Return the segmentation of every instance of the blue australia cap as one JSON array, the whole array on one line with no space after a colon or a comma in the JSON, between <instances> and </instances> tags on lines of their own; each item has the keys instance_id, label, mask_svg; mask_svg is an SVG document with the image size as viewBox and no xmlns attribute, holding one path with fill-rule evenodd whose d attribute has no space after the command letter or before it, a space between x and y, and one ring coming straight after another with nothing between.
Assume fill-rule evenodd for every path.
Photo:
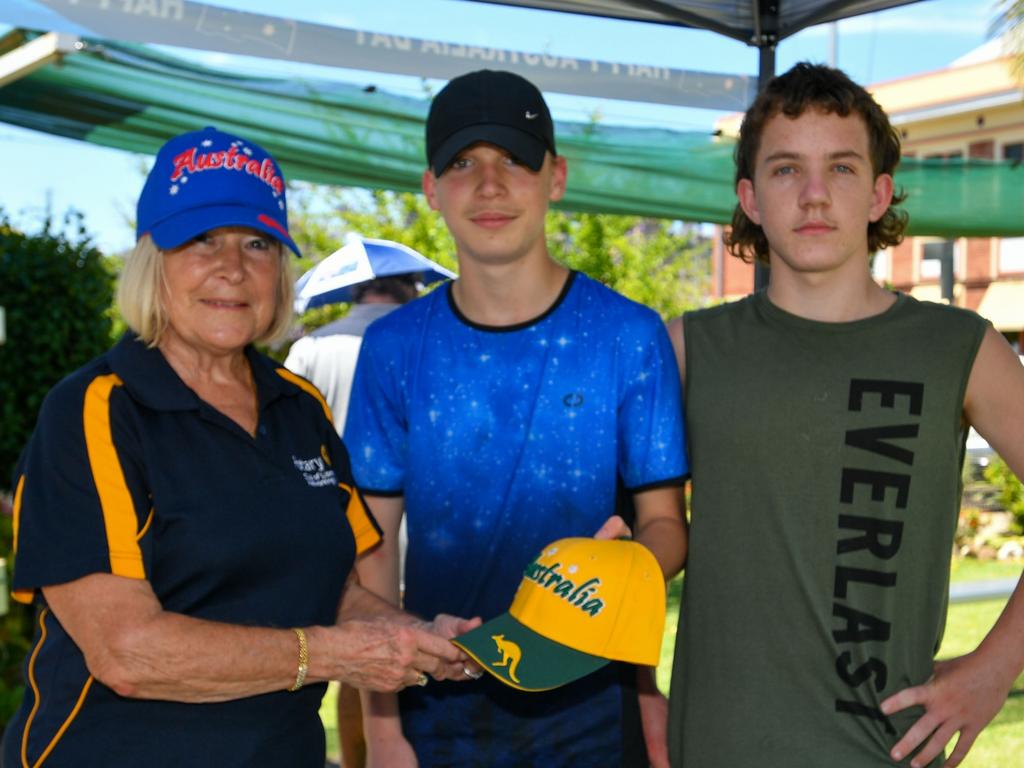
<instances>
[{"instance_id":1,"label":"blue australia cap","mask_svg":"<svg viewBox=\"0 0 1024 768\"><path fill-rule=\"evenodd\" d=\"M137 238L148 233L160 249L175 248L204 232L224 226L248 226L263 232L282 242L297 255L301 255L288 230L285 181L278 165L266 150L254 143L208 126L202 130L182 134L167 141L156 155L155 163L147 178L137 205Z\"/></svg>"}]
</instances>

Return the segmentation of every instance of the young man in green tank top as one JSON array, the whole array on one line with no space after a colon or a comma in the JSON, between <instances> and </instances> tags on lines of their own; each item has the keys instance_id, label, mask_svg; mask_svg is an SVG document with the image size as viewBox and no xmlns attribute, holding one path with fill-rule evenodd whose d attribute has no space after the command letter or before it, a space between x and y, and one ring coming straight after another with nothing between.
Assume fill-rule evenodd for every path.
<instances>
[{"instance_id":1,"label":"young man in green tank top","mask_svg":"<svg viewBox=\"0 0 1024 768\"><path fill-rule=\"evenodd\" d=\"M870 95L836 69L800 64L768 85L745 115L736 154L738 204L727 243L734 254L770 265L769 288L740 301L687 315L669 325L684 383L693 490L690 543L670 701L670 754L675 768L930 766L943 766L943 749L959 733L945 766L956 766L1003 703L1024 662L1024 588L1019 584L999 620L975 652L946 662L934 662L946 615L951 546L959 508L964 439L972 424L1020 476L1024 476L1024 369L1003 337L974 313L889 292L871 279L869 254L900 241L907 221L891 177L900 155L899 137Z\"/></svg>"}]
</instances>

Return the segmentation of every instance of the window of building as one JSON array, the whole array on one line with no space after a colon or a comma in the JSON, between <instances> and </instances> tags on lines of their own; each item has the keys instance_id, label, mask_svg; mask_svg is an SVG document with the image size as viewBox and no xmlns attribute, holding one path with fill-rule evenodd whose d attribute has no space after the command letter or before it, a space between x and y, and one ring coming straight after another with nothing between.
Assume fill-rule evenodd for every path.
<instances>
[{"instance_id":1,"label":"window of building","mask_svg":"<svg viewBox=\"0 0 1024 768\"><path fill-rule=\"evenodd\" d=\"M999 242L999 273L1024 273L1024 237L1018 237L1016 238L1002 238Z\"/></svg>"},{"instance_id":2,"label":"window of building","mask_svg":"<svg viewBox=\"0 0 1024 768\"><path fill-rule=\"evenodd\" d=\"M942 257L947 252L951 254L953 275L957 274L958 270L959 252L958 242L953 240L936 240L924 241L921 251L921 258L919 266L919 275L921 280L938 280L942 273Z\"/></svg>"},{"instance_id":3,"label":"window of building","mask_svg":"<svg viewBox=\"0 0 1024 768\"><path fill-rule=\"evenodd\" d=\"M992 160L995 156L995 144L993 140L985 140L977 142L971 143L968 148L968 156L973 159L983 159Z\"/></svg>"},{"instance_id":4,"label":"window of building","mask_svg":"<svg viewBox=\"0 0 1024 768\"><path fill-rule=\"evenodd\" d=\"M1003 144L1003 158L1018 163L1024 162L1024 142L1016 142L1016 143Z\"/></svg>"}]
</instances>

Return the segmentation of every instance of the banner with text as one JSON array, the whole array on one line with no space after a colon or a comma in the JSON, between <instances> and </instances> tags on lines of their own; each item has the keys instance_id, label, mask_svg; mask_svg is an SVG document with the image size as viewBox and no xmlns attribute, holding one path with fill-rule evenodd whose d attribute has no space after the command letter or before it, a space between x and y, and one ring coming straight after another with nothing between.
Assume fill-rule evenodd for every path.
<instances>
[{"instance_id":1,"label":"banner with text","mask_svg":"<svg viewBox=\"0 0 1024 768\"><path fill-rule=\"evenodd\" d=\"M719 110L743 111L756 93L755 77L694 71L459 44L323 25L233 10L186 0L7 0L0 5L0 22L41 31L58 31L117 40L159 44L370 71L446 80L473 69L494 68L517 72L549 92Z\"/></svg>"}]
</instances>

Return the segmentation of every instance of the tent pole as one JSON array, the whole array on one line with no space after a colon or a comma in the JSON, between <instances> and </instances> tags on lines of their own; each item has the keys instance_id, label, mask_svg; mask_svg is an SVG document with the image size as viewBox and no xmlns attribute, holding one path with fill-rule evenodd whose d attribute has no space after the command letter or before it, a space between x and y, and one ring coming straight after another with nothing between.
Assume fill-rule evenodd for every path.
<instances>
[{"instance_id":1,"label":"tent pole","mask_svg":"<svg viewBox=\"0 0 1024 768\"><path fill-rule=\"evenodd\" d=\"M755 40L759 54L759 66L757 88L759 93L775 75L777 35L777 20L778 8L777 3L768 2L759 11L760 22L758 26L760 31ZM754 291L758 291L766 288L769 281L769 268L755 258L754 267Z\"/></svg>"}]
</instances>

